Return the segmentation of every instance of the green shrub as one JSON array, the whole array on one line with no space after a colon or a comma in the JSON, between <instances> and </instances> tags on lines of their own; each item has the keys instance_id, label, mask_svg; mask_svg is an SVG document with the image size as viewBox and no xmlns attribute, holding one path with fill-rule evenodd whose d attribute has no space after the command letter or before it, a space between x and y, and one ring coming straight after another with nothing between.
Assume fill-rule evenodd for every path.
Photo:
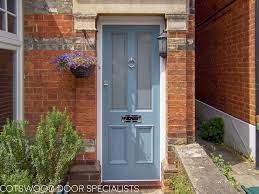
<instances>
[{"instance_id":1,"label":"green shrub","mask_svg":"<svg viewBox=\"0 0 259 194\"><path fill-rule=\"evenodd\" d=\"M219 117L214 117L216 118L213 118L208 121L207 121L202 124L202 128L201 135L202 139L210 141L214 143L223 143L224 133L224 123L223 119Z\"/></svg>"},{"instance_id":2,"label":"green shrub","mask_svg":"<svg viewBox=\"0 0 259 194\"><path fill-rule=\"evenodd\" d=\"M46 117L43 117L40 122L37 129L36 139L34 145L31 146L32 163L36 170L36 179L38 184L45 185L55 185L59 184L67 171L71 162L76 156L80 149L82 144L82 142L77 134L73 128L68 115L66 111L62 113L54 109L52 112L47 114Z\"/></svg>"},{"instance_id":3,"label":"green shrub","mask_svg":"<svg viewBox=\"0 0 259 194\"><path fill-rule=\"evenodd\" d=\"M14 185L26 187L31 185L31 177L28 171L22 171L16 170L16 171L9 175L5 174L2 177L3 181L5 184L3 185L10 185L14 186ZM9 192L9 194L20 194L24 192L21 192L20 188L17 188L17 190L14 189L13 191ZM26 194L30 194L32 192L26 192Z\"/></svg>"},{"instance_id":4,"label":"green shrub","mask_svg":"<svg viewBox=\"0 0 259 194\"><path fill-rule=\"evenodd\" d=\"M171 184L173 191L174 194L193 194L192 187L186 175L183 171L180 171L179 173L172 178Z\"/></svg>"},{"instance_id":5,"label":"green shrub","mask_svg":"<svg viewBox=\"0 0 259 194\"><path fill-rule=\"evenodd\" d=\"M25 128L27 124L26 122L11 122L7 121L7 124L3 127L3 131L0 135L0 178L1 182L5 183L5 179L6 181L10 175L16 174L17 170L22 171L30 172L30 174L33 174L33 170L31 167L30 160L31 162L29 151L29 143L25 135Z\"/></svg>"},{"instance_id":6,"label":"green shrub","mask_svg":"<svg viewBox=\"0 0 259 194\"><path fill-rule=\"evenodd\" d=\"M80 149L82 144L82 141L73 128L67 112L60 112L53 108L53 111L49 113L44 117L43 116L37 128L36 137L34 141L29 141L29 138L25 134L25 128L27 124L26 122L9 122L4 126L3 131L0 135L0 183L4 185L51 185L56 186L61 182L71 163Z\"/></svg>"},{"instance_id":7,"label":"green shrub","mask_svg":"<svg viewBox=\"0 0 259 194\"><path fill-rule=\"evenodd\" d=\"M238 191L240 187L240 185L239 184L233 175L233 171L232 168L229 163L226 163L222 156L223 155L220 155L216 156L212 154L212 159L214 163L219 169L227 179L233 187L234 186Z\"/></svg>"}]
</instances>

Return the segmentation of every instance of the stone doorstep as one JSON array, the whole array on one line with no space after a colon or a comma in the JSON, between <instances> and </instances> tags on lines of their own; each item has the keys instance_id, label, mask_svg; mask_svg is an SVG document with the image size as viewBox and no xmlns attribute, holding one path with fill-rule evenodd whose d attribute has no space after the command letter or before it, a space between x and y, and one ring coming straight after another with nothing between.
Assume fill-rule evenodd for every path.
<instances>
[{"instance_id":1,"label":"stone doorstep","mask_svg":"<svg viewBox=\"0 0 259 194\"><path fill-rule=\"evenodd\" d=\"M180 163L180 164L185 171L192 185L195 194L236 194L238 193L234 188L228 181L224 175L220 172L211 159L200 145L195 143L196 144L182 145L176 145L175 148L176 156Z\"/></svg>"},{"instance_id":2,"label":"stone doorstep","mask_svg":"<svg viewBox=\"0 0 259 194\"><path fill-rule=\"evenodd\" d=\"M90 160L77 160L79 161L75 161L70 169L69 178L69 183L72 185L99 185L101 184L100 177L100 164L98 161ZM139 184L140 188L145 190L156 189L163 187L165 193L167 190L170 194L170 184L172 177L176 175L179 171L179 165L177 161L175 164L168 164L166 161L163 166L163 181L160 183L149 183L145 182L141 184Z\"/></svg>"},{"instance_id":3,"label":"stone doorstep","mask_svg":"<svg viewBox=\"0 0 259 194\"><path fill-rule=\"evenodd\" d=\"M141 190L142 191L138 193L152 193L154 194L159 193L157 194L163 193L165 193L161 191L161 183L159 182L148 182L128 183L105 183L101 183L100 174L100 166L99 162L95 161L75 161L70 169L69 178L69 184L72 185L83 185L85 189L86 187L90 185L99 185L103 184L113 185L134 184L138 184ZM172 171L171 169L167 171L168 173ZM152 192L149 191L152 190Z\"/></svg>"}]
</instances>

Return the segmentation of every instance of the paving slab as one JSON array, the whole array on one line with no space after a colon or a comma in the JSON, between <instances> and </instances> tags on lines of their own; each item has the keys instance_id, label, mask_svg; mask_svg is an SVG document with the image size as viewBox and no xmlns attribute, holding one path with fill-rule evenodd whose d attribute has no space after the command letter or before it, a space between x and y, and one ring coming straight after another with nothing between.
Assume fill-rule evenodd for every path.
<instances>
[{"instance_id":1,"label":"paving slab","mask_svg":"<svg viewBox=\"0 0 259 194\"><path fill-rule=\"evenodd\" d=\"M195 144L183 145L179 145L175 146L176 154L182 166L183 166L196 194L238 194L237 190L230 184L226 178L219 170L214 164L210 157L208 156L203 147L196 143Z\"/></svg>"},{"instance_id":2,"label":"paving slab","mask_svg":"<svg viewBox=\"0 0 259 194\"><path fill-rule=\"evenodd\" d=\"M246 186L247 187L255 187L255 186L259 187L259 171L255 169L255 163L248 160L243 156L236 152L232 149L229 147L222 145L216 145L212 143L202 140L198 140L199 144L204 148L208 155L214 154L215 155L222 155L223 159L227 162L229 163L233 170L233 175L239 183Z\"/></svg>"}]
</instances>

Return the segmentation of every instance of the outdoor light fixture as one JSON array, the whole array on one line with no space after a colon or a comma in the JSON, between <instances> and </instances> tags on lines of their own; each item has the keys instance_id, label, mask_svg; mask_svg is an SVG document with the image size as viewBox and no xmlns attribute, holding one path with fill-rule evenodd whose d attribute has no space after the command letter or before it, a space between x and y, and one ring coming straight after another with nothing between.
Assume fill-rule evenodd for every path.
<instances>
[{"instance_id":1,"label":"outdoor light fixture","mask_svg":"<svg viewBox=\"0 0 259 194\"><path fill-rule=\"evenodd\" d=\"M159 36L157 39L158 39L159 45L159 55L164 58L168 57L167 56L167 32L165 31L163 31Z\"/></svg>"}]
</instances>

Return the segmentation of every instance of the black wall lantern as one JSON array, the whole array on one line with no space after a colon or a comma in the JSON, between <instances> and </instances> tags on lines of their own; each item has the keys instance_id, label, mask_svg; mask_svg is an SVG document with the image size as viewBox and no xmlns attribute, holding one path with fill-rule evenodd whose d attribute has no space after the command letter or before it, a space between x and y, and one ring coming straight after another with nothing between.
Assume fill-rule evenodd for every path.
<instances>
[{"instance_id":1,"label":"black wall lantern","mask_svg":"<svg viewBox=\"0 0 259 194\"><path fill-rule=\"evenodd\" d=\"M159 45L159 55L164 58L168 57L167 56L167 32L165 31L163 31L159 36L157 39L158 39Z\"/></svg>"}]
</instances>

